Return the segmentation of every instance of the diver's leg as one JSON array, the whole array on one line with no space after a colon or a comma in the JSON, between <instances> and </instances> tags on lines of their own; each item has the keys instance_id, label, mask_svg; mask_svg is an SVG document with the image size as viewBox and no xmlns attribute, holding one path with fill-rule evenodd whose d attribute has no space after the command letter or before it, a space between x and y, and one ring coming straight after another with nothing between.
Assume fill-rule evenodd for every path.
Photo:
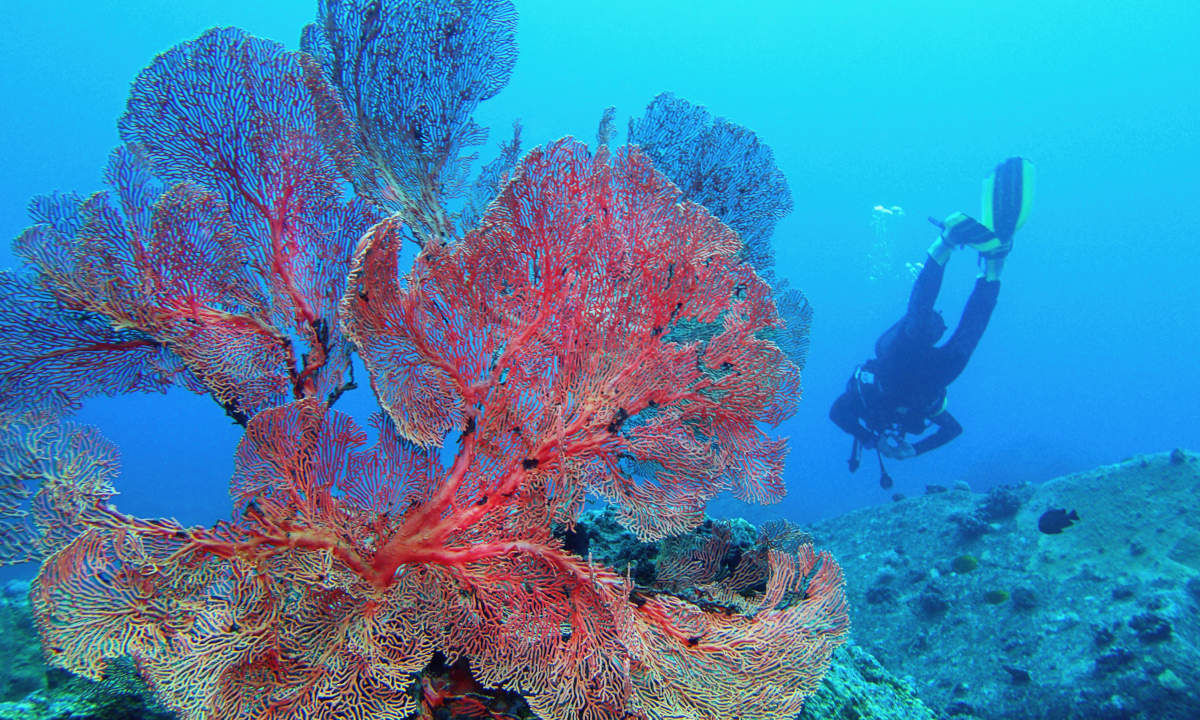
<instances>
[{"instance_id":1,"label":"diver's leg","mask_svg":"<svg viewBox=\"0 0 1200 720\"><path fill-rule=\"evenodd\" d=\"M944 267L950 258L955 246L945 240L940 234L927 250L927 255L935 262Z\"/></svg>"},{"instance_id":2,"label":"diver's leg","mask_svg":"<svg viewBox=\"0 0 1200 720\"><path fill-rule=\"evenodd\" d=\"M941 287L944 274L944 267L953 249L940 235L928 250L925 262L912 288L905 315L882 334L875 342L875 355L879 358L889 357L896 342L907 326L914 323L919 324L922 319L933 312L933 307Z\"/></svg>"},{"instance_id":3,"label":"diver's leg","mask_svg":"<svg viewBox=\"0 0 1200 720\"><path fill-rule=\"evenodd\" d=\"M998 281L1005 262L1006 253L1003 255L990 257L980 256L984 264L984 268L983 273L979 276L989 281Z\"/></svg>"},{"instance_id":4,"label":"diver's leg","mask_svg":"<svg viewBox=\"0 0 1200 720\"><path fill-rule=\"evenodd\" d=\"M997 301L1000 285L1000 281L987 278L986 273L978 278L965 306L957 328L949 340L938 349L941 357L941 366L938 370L940 383L947 385L955 379L963 370L985 331Z\"/></svg>"},{"instance_id":5,"label":"diver's leg","mask_svg":"<svg viewBox=\"0 0 1200 720\"><path fill-rule=\"evenodd\" d=\"M910 295L907 311L908 317L920 317L932 310L942 283L945 265L954 249L940 235L928 249L926 260L915 282Z\"/></svg>"}]
</instances>

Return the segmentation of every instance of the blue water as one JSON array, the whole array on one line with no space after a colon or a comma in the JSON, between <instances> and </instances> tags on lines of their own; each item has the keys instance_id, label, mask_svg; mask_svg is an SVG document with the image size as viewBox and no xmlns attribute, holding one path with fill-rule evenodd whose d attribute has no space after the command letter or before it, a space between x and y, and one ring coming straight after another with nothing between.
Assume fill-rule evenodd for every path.
<instances>
[{"instance_id":1,"label":"blue water","mask_svg":"<svg viewBox=\"0 0 1200 720\"><path fill-rule=\"evenodd\" d=\"M602 109L615 104L620 127L665 89L751 128L772 147L793 188L795 210L775 232L779 273L807 292L817 312L801 410L783 429L792 439L786 501L754 516L784 515L803 521L889 500L869 462L853 477L844 466L849 442L825 417L852 367L867 357L875 337L900 314L908 289L905 277L868 278L873 205L901 205L907 213L888 230L899 261L919 261L933 234L923 217L977 209L980 179L1003 157L1020 153L1038 163L1039 185L1035 209L1008 262L998 309L966 373L950 388L950 407L966 430L951 446L890 468L898 492L917 493L927 484L966 481L979 490L1001 483L1044 479L1149 451L1200 446L1197 418L1200 254L1197 250L1200 92L1196 91L1200 13L1192 1L1133 3L1021 0L991 7L955 2L573 2L518 2L520 58L510 86L478 114L500 142L515 116L524 121L527 146L571 133L591 141ZM155 54L214 25L236 25L293 46L313 11L309 2L65 2L52 11L32 0L8 0L0 33L0 158L0 234L11 239L26 225L24 205L35 192L97 189L130 81ZM168 395L91 400L81 413L124 449L121 508L139 515L172 514L187 522L209 521L228 512L225 489L238 432L207 399L178 390ZM939 306L953 322L976 271L968 252L952 259ZM372 403L365 389L342 404L361 417ZM5 243L0 265L14 264Z\"/></svg>"}]
</instances>

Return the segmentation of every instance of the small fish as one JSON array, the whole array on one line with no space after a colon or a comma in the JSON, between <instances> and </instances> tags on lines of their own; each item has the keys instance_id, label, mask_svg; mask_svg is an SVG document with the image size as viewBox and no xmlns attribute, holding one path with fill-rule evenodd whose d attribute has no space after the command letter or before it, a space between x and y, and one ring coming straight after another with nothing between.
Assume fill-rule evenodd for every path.
<instances>
[{"instance_id":1,"label":"small fish","mask_svg":"<svg viewBox=\"0 0 1200 720\"><path fill-rule=\"evenodd\" d=\"M1071 526L1080 519L1075 510L1068 511L1064 509L1059 508L1057 509L1051 509L1042 514L1038 521L1038 527L1040 531L1046 534L1059 534L1065 529Z\"/></svg>"}]
</instances>

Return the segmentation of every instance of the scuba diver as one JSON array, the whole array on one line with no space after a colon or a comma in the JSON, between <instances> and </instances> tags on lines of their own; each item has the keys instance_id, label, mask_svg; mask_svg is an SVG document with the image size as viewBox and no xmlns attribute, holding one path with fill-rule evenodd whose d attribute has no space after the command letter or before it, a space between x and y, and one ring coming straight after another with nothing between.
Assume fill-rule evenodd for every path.
<instances>
[{"instance_id":1,"label":"scuba diver","mask_svg":"<svg viewBox=\"0 0 1200 720\"><path fill-rule=\"evenodd\" d=\"M942 446L961 434L963 428L947 409L947 386L961 374L984 332L997 301L1000 274L1013 243L1013 234L1026 221L1032 201L1034 170L1031 162L1015 156L1000 163L985 181L981 222L959 211L940 221L928 219L942 231L928 250L926 260L914 284L905 315L882 334L875 344L875 357L858 366L830 411L831 421L854 438L849 465L851 473L858 469L862 448L877 450L883 489L893 485L881 458L907 459ZM947 328L941 314L933 309L948 260L959 246L978 250L981 270L955 330L947 342L936 345ZM920 436L936 425L936 431L910 444L906 435Z\"/></svg>"}]
</instances>

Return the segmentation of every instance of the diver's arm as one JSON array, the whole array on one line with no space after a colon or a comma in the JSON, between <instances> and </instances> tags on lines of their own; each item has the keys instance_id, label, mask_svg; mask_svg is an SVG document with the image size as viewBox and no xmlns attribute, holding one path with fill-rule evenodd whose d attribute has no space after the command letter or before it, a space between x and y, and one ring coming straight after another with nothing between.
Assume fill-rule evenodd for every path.
<instances>
[{"instance_id":1,"label":"diver's arm","mask_svg":"<svg viewBox=\"0 0 1200 720\"><path fill-rule=\"evenodd\" d=\"M829 416L834 423L845 432L852 435L861 443L864 448L870 449L876 446L876 434L860 424L858 415L855 409L855 399L850 391L846 391L835 401L830 410Z\"/></svg>"},{"instance_id":2,"label":"diver's arm","mask_svg":"<svg viewBox=\"0 0 1200 720\"><path fill-rule=\"evenodd\" d=\"M914 451L919 455L942 446L949 442L962 433L962 426L948 411L942 410L941 412L929 419L938 426L937 432L913 444Z\"/></svg>"}]
</instances>

